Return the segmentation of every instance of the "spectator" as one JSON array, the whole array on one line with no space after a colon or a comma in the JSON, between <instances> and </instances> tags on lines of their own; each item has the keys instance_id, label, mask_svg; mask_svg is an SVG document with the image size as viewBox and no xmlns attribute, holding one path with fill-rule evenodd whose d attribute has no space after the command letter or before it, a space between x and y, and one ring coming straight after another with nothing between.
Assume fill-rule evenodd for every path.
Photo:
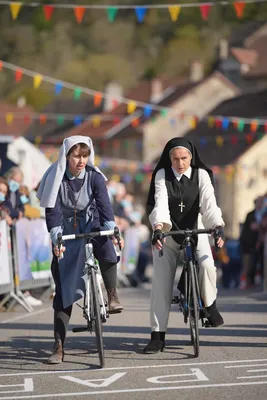
<instances>
[{"instance_id":1,"label":"spectator","mask_svg":"<svg viewBox=\"0 0 267 400\"><path fill-rule=\"evenodd\" d=\"M12 223L12 219L10 215L12 212L12 207L11 202L6 198L8 197L9 189L8 182L2 177L0 177L0 219L5 219L8 224L11 225Z\"/></svg>"},{"instance_id":2,"label":"spectator","mask_svg":"<svg viewBox=\"0 0 267 400\"><path fill-rule=\"evenodd\" d=\"M24 206L20 198L21 194L20 195L19 189L22 183L23 179L23 174L20 168L16 167L11 167L13 168L9 169L5 175L6 180L7 179L9 187L9 193L8 198L11 202L13 209L12 213L11 215L12 219L19 219L23 216L24 212Z\"/></svg>"},{"instance_id":3,"label":"spectator","mask_svg":"<svg viewBox=\"0 0 267 400\"><path fill-rule=\"evenodd\" d=\"M35 219L40 218L40 210L30 204L30 194L29 190L27 186L21 185L19 191L21 195L20 198L20 200L24 206L24 217L30 219Z\"/></svg>"}]
</instances>

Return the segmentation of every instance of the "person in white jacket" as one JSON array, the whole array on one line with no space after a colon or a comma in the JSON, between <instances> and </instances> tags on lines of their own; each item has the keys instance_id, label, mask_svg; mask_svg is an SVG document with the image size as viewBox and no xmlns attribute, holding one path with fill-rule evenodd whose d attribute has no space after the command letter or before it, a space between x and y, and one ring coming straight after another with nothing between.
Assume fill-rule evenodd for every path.
<instances>
[{"instance_id":1,"label":"person in white jacket","mask_svg":"<svg viewBox=\"0 0 267 400\"><path fill-rule=\"evenodd\" d=\"M153 231L152 243L153 249L153 274L150 307L151 339L143 352L147 354L161 352L165 346L165 339L173 291L173 287L178 258L183 256L181 245L184 238L177 236L164 238L164 251L163 256L159 258L159 251L162 247L162 233L172 230L201 228L212 229L219 228L220 237L217 241L218 248L224 245L223 232L224 223L220 209L217 205L214 191L212 171L202 162L194 145L184 138L173 138L166 145L152 176L147 203L147 210ZM209 322L214 328L225 323L216 306L217 289L216 284L216 267L215 267L208 236L203 234L196 238L197 242L195 252L199 268L199 280L201 296L205 307L209 314Z\"/></svg>"}]
</instances>

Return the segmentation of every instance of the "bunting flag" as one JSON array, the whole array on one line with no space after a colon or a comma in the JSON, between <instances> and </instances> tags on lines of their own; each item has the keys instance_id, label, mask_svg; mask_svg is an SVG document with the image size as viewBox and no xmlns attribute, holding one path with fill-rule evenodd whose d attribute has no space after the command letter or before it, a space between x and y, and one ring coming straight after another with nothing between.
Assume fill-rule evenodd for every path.
<instances>
[{"instance_id":1,"label":"bunting flag","mask_svg":"<svg viewBox=\"0 0 267 400\"><path fill-rule=\"evenodd\" d=\"M96 93L94 96L94 105L95 107L99 107L102 101L102 93Z\"/></svg>"},{"instance_id":2,"label":"bunting flag","mask_svg":"<svg viewBox=\"0 0 267 400\"><path fill-rule=\"evenodd\" d=\"M5 119L6 119L6 123L9 125L13 123L14 117L12 113L7 113Z\"/></svg>"},{"instance_id":3,"label":"bunting flag","mask_svg":"<svg viewBox=\"0 0 267 400\"><path fill-rule=\"evenodd\" d=\"M127 112L130 114L134 112L136 109L136 102L134 101L130 101L128 104L127 108Z\"/></svg>"},{"instance_id":4,"label":"bunting flag","mask_svg":"<svg viewBox=\"0 0 267 400\"><path fill-rule=\"evenodd\" d=\"M81 88L76 87L74 90L74 98L75 100L79 100L81 96L82 91Z\"/></svg>"},{"instance_id":5,"label":"bunting flag","mask_svg":"<svg viewBox=\"0 0 267 400\"><path fill-rule=\"evenodd\" d=\"M43 78L44 77L40 74L36 74L34 77L34 81L33 83L34 89L38 89L40 86L42 82Z\"/></svg>"},{"instance_id":6,"label":"bunting flag","mask_svg":"<svg viewBox=\"0 0 267 400\"><path fill-rule=\"evenodd\" d=\"M211 5L209 4L205 5L200 5L200 9L201 15L203 20L208 20L209 12L210 14Z\"/></svg>"},{"instance_id":7,"label":"bunting flag","mask_svg":"<svg viewBox=\"0 0 267 400\"><path fill-rule=\"evenodd\" d=\"M107 9L107 13L109 22L114 22L115 19L118 11L118 8L116 7L108 7Z\"/></svg>"},{"instance_id":8,"label":"bunting flag","mask_svg":"<svg viewBox=\"0 0 267 400\"><path fill-rule=\"evenodd\" d=\"M92 124L94 128L96 128L100 126L101 122L101 117L99 116L94 116L92 119Z\"/></svg>"},{"instance_id":9,"label":"bunting flag","mask_svg":"<svg viewBox=\"0 0 267 400\"><path fill-rule=\"evenodd\" d=\"M75 7L74 10L75 17L77 22L78 23L80 24L83 20L85 12L85 7Z\"/></svg>"},{"instance_id":10,"label":"bunting flag","mask_svg":"<svg viewBox=\"0 0 267 400\"><path fill-rule=\"evenodd\" d=\"M145 7L136 7L135 10L136 15L137 19L137 20L139 23L143 23L144 21L145 16L147 11L147 8Z\"/></svg>"},{"instance_id":11,"label":"bunting flag","mask_svg":"<svg viewBox=\"0 0 267 400\"><path fill-rule=\"evenodd\" d=\"M15 73L15 79L16 83L20 82L22 78L23 74L23 73L21 69L17 69Z\"/></svg>"},{"instance_id":12,"label":"bunting flag","mask_svg":"<svg viewBox=\"0 0 267 400\"><path fill-rule=\"evenodd\" d=\"M52 17L54 10L54 5L44 5L43 8L43 10L45 18L46 21L50 21Z\"/></svg>"},{"instance_id":13,"label":"bunting flag","mask_svg":"<svg viewBox=\"0 0 267 400\"><path fill-rule=\"evenodd\" d=\"M22 7L22 3L18 2L13 2L11 3L10 4L10 9L11 15L13 20L16 20L20 11L21 7Z\"/></svg>"},{"instance_id":14,"label":"bunting flag","mask_svg":"<svg viewBox=\"0 0 267 400\"><path fill-rule=\"evenodd\" d=\"M63 88L63 84L61 82L57 82L55 86L55 94L57 95L61 94Z\"/></svg>"},{"instance_id":15,"label":"bunting flag","mask_svg":"<svg viewBox=\"0 0 267 400\"><path fill-rule=\"evenodd\" d=\"M245 2L235 2L234 5L234 9L235 7L236 14L238 18L242 18L243 16L244 11L245 7Z\"/></svg>"},{"instance_id":16,"label":"bunting flag","mask_svg":"<svg viewBox=\"0 0 267 400\"><path fill-rule=\"evenodd\" d=\"M168 8L170 15L172 21L175 22L176 22L179 16L181 11L181 7L179 6L172 6L168 7Z\"/></svg>"},{"instance_id":17,"label":"bunting flag","mask_svg":"<svg viewBox=\"0 0 267 400\"><path fill-rule=\"evenodd\" d=\"M110 23L114 22L119 10L134 10L138 23L143 23L148 10L153 9L168 10L172 22L176 22L180 15L182 8L199 8L201 16L204 21L208 20L212 5L220 5L222 6L233 5L237 18L242 18L243 16L246 3L254 4L264 2L264 0L256 0L238 1L226 0L210 1L199 4L196 2L187 3L187 2L177 5L163 4L149 4L145 6L137 6L133 4L119 4L111 6L107 4L105 5L101 4L97 5L93 4L83 4L79 5L75 4L58 3L42 5L41 1L27 3L4 0L0 0L0 5L4 6L9 5L11 15L13 20L16 20L22 7L42 7L45 21L50 21L56 8L63 9L73 9L76 20L78 24L81 24L84 18L85 13L88 8L93 10L97 9L106 11L108 20Z\"/></svg>"}]
</instances>

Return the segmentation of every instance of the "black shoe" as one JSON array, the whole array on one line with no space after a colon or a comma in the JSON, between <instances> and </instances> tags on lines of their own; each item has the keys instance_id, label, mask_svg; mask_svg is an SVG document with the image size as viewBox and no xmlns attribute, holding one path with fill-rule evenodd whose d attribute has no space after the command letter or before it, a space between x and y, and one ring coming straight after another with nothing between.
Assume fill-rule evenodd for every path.
<instances>
[{"instance_id":1,"label":"black shoe","mask_svg":"<svg viewBox=\"0 0 267 400\"><path fill-rule=\"evenodd\" d=\"M152 332L151 335L151 339L147 346L144 348L143 353L148 354L154 354L164 350L165 346L165 332Z\"/></svg>"},{"instance_id":2,"label":"black shoe","mask_svg":"<svg viewBox=\"0 0 267 400\"><path fill-rule=\"evenodd\" d=\"M211 306L207 307L206 308L207 312L209 313L208 320L211 326L212 327L216 327L220 326L224 324L224 321L216 306L216 299Z\"/></svg>"}]
</instances>

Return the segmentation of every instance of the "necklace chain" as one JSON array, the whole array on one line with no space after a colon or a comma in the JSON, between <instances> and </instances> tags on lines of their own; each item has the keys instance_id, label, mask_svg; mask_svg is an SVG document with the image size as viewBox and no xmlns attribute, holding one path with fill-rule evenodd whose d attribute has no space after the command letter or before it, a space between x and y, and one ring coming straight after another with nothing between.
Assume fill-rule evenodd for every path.
<instances>
[{"instance_id":1,"label":"necklace chain","mask_svg":"<svg viewBox=\"0 0 267 400\"><path fill-rule=\"evenodd\" d=\"M80 190L78 191L78 195L76 201L74 196L75 194L75 193L72 189L70 185L70 183L68 179L67 182L67 188L70 189L70 193L69 191L70 196L69 197L72 204L74 208L74 229L76 229L77 225L77 206L80 196L81 192L84 182L85 178L83 178L82 184ZM73 199L72 197L73 194Z\"/></svg>"}]
</instances>

